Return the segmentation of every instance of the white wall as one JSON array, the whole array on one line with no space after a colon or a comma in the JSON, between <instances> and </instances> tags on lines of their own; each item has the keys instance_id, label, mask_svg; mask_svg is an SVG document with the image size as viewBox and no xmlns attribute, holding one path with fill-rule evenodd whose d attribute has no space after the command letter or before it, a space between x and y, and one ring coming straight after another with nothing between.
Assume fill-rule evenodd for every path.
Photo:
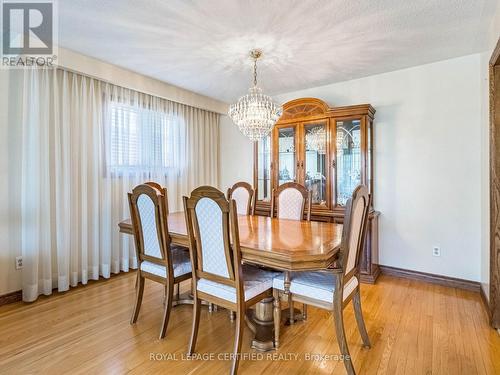
<instances>
[{"instance_id":1,"label":"white wall","mask_svg":"<svg viewBox=\"0 0 500 375\"><path fill-rule=\"evenodd\" d=\"M489 76L489 60L492 53L485 52L480 54L480 69L479 73L480 85L480 94L481 116L480 120L481 126L481 255L481 270L480 278L481 286L485 292L485 294L489 299L489 271L490 249L489 239L490 226L489 195Z\"/></svg>"},{"instance_id":2,"label":"white wall","mask_svg":"<svg viewBox=\"0 0 500 375\"><path fill-rule=\"evenodd\" d=\"M228 116L221 116L220 121L220 161L221 165L220 172L220 181L219 186L224 192L237 181L245 181L253 184L253 143L241 133L237 127Z\"/></svg>"},{"instance_id":3,"label":"white wall","mask_svg":"<svg viewBox=\"0 0 500 375\"><path fill-rule=\"evenodd\" d=\"M480 54L468 56L412 68L285 94L276 98L281 102L302 97L317 97L334 106L370 103L376 108L374 131L375 139L375 208L380 211L380 264L477 281L480 281L481 249L481 143ZM228 149L226 144L221 145L225 157L220 159L224 176L251 175L251 164L243 162L242 152L251 152L237 137L239 143ZM432 257L432 246L441 246L441 257ZM249 171L241 171L244 166Z\"/></svg>"}]
</instances>

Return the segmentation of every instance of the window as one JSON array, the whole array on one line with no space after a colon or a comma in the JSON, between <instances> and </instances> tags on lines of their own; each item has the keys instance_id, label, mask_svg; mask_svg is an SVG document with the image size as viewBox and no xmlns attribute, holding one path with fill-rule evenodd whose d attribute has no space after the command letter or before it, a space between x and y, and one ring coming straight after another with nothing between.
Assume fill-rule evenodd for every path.
<instances>
[{"instance_id":1,"label":"window","mask_svg":"<svg viewBox=\"0 0 500 375\"><path fill-rule=\"evenodd\" d=\"M139 174L165 174L173 169L175 165L174 151L178 149L176 145L178 121L173 116L163 112L115 102L111 102L109 106L109 122L106 127L109 135L108 141L109 153L107 159L108 170L112 175Z\"/></svg>"}]
</instances>

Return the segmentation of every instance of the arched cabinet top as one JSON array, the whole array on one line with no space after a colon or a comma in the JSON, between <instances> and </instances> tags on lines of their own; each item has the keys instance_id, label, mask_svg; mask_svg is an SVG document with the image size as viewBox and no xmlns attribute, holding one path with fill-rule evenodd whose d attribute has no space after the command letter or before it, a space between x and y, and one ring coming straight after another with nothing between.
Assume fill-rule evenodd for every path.
<instances>
[{"instance_id":1,"label":"arched cabinet top","mask_svg":"<svg viewBox=\"0 0 500 375\"><path fill-rule=\"evenodd\" d=\"M319 99L313 98L299 98L301 99L296 99L283 104L283 113L279 121L293 120L313 116L317 116L326 115L330 107L323 101Z\"/></svg>"},{"instance_id":2,"label":"arched cabinet top","mask_svg":"<svg viewBox=\"0 0 500 375\"><path fill-rule=\"evenodd\" d=\"M283 113L278 122L283 123L293 122L303 120L309 120L328 117L340 117L354 115L366 115L373 119L376 110L369 104L365 104L341 107L330 107L327 103L320 99L316 98L300 98L289 101L283 104Z\"/></svg>"}]
</instances>

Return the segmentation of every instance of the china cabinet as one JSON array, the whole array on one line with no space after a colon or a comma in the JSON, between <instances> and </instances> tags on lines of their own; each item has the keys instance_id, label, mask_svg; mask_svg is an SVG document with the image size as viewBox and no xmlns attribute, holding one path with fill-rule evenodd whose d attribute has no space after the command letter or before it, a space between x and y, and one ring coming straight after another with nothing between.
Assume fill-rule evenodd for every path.
<instances>
[{"instance_id":1,"label":"china cabinet","mask_svg":"<svg viewBox=\"0 0 500 375\"><path fill-rule=\"evenodd\" d=\"M271 190L286 182L298 182L312 191L312 220L342 222L346 203L356 186L361 183L367 185L373 200L373 125L375 110L371 105L367 104L330 108L325 102L315 98L301 98L283 104L283 113L273 130L268 136L255 143L254 162L254 182L257 192L256 215L270 215ZM374 283L379 273L378 262L378 212L374 210L372 205L365 248L361 260L361 280Z\"/></svg>"}]
</instances>

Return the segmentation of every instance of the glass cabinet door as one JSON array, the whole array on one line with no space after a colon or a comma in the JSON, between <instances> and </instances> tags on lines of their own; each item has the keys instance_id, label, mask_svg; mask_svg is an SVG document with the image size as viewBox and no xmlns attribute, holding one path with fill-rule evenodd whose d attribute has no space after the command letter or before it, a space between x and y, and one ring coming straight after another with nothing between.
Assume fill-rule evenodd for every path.
<instances>
[{"instance_id":1,"label":"glass cabinet door","mask_svg":"<svg viewBox=\"0 0 500 375\"><path fill-rule=\"evenodd\" d=\"M257 199L266 201L271 199L271 195L271 136L270 134L257 142Z\"/></svg>"},{"instance_id":2,"label":"glass cabinet door","mask_svg":"<svg viewBox=\"0 0 500 375\"><path fill-rule=\"evenodd\" d=\"M311 190L312 194L312 204L327 205L327 131L326 122L319 122L317 123L308 123L304 124L304 158L302 167L304 175L304 184L307 189Z\"/></svg>"},{"instance_id":3,"label":"glass cabinet door","mask_svg":"<svg viewBox=\"0 0 500 375\"><path fill-rule=\"evenodd\" d=\"M352 119L348 120L336 121L336 187L335 192L337 205L344 206L354 190L361 182L361 170L362 166L361 153L361 119Z\"/></svg>"},{"instance_id":4,"label":"glass cabinet door","mask_svg":"<svg viewBox=\"0 0 500 375\"><path fill-rule=\"evenodd\" d=\"M277 151L278 155L277 178L278 182L278 186L288 182L296 182L296 129L294 125L289 127L283 127L278 129Z\"/></svg>"}]
</instances>

